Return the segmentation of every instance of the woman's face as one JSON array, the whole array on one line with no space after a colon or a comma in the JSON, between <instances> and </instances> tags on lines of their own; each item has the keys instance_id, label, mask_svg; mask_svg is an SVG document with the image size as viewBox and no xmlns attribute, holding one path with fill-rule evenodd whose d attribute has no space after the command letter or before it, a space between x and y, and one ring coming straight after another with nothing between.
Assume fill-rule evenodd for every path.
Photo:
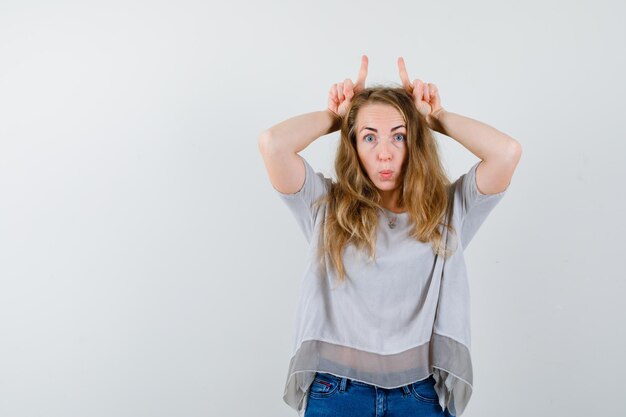
<instances>
[{"instance_id":1,"label":"woman's face","mask_svg":"<svg viewBox=\"0 0 626 417\"><path fill-rule=\"evenodd\" d=\"M360 108L357 114L356 123L356 143L357 153L370 179L380 191L392 191L400 186L400 178L401 168L407 153L407 131L406 124L402 115L396 108L390 105L378 103L370 103Z\"/></svg>"}]
</instances>

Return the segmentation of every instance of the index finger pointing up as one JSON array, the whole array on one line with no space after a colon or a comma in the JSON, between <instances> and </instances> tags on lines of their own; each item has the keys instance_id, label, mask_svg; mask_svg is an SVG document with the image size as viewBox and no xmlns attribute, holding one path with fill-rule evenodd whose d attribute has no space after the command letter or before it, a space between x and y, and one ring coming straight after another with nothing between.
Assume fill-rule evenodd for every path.
<instances>
[{"instance_id":1,"label":"index finger pointing up","mask_svg":"<svg viewBox=\"0 0 626 417\"><path fill-rule=\"evenodd\" d=\"M361 64L361 65L357 79L355 84L359 87L364 88L366 76L367 76L368 66L368 58L366 55L362 55Z\"/></svg>"},{"instance_id":2,"label":"index finger pointing up","mask_svg":"<svg viewBox=\"0 0 626 417\"><path fill-rule=\"evenodd\" d=\"M412 92L413 88L409 80L408 73L407 73L404 61L402 57L399 57L397 62L398 64L400 77L402 81L403 87L409 91L410 92Z\"/></svg>"}]
</instances>

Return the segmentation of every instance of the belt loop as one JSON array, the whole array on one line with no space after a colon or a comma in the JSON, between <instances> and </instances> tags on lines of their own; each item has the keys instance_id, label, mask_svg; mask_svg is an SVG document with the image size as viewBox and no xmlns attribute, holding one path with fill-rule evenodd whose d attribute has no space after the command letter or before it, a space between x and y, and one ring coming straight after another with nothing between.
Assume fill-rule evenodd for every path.
<instances>
[{"instance_id":1,"label":"belt loop","mask_svg":"<svg viewBox=\"0 0 626 417\"><path fill-rule=\"evenodd\" d=\"M341 377L340 390L341 391L345 391L347 383L347 378L345 377Z\"/></svg>"},{"instance_id":2,"label":"belt loop","mask_svg":"<svg viewBox=\"0 0 626 417\"><path fill-rule=\"evenodd\" d=\"M402 387L404 394L403 396L405 397L409 395L410 393L410 391L408 385L404 385L406 386L402 386Z\"/></svg>"}]
</instances>

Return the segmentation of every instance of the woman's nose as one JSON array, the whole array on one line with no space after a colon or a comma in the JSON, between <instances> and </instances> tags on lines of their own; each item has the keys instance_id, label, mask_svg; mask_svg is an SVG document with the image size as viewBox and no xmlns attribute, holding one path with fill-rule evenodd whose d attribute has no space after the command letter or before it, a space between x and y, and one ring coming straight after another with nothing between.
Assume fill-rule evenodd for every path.
<instances>
[{"instance_id":1,"label":"woman's nose","mask_svg":"<svg viewBox=\"0 0 626 417\"><path fill-rule=\"evenodd\" d=\"M389 150L389 146L392 146L386 141L382 141L380 142L379 157L382 159L388 159L391 157L391 153Z\"/></svg>"}]
</instances>

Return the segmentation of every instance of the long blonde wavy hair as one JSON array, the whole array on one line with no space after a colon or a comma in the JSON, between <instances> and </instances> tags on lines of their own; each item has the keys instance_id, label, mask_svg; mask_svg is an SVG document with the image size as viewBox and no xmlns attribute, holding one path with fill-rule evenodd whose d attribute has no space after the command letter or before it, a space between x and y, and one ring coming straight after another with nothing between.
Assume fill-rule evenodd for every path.
<instances>
[{"instance_id":1,"label":"long blonde wavy hair","mask_svg":"<svg viewBox=\"0 0 626 417\"><path fill-rule=\"evenodd\" d=\"M318 258L321 262L328 254L341 282L345 281L345 270L341 255L348 244L352 244L360 251L368 250L370 262L376 255L376 234L382 199L380 192L368 176L357 154L356 141L356 120L360 108L369 103L380 103L393 106L402 114L407 128L407 153L400 172L400 193L398 206L406 209L412 227L410 236L421 242L430 243L436 255L448 256L452 253L445 246L441 225L453 233L453 226L445 223L452 199L450 182L441 163L437 143L423 116L418 112L411 96L404 88L373 86L365 89L354 95L351 104L341 122L341 135L335 159L336 182L332 182L328 193L315 203L319 205L326 203L326 215L320 240Z\"/></svg>"}]
</instances>

